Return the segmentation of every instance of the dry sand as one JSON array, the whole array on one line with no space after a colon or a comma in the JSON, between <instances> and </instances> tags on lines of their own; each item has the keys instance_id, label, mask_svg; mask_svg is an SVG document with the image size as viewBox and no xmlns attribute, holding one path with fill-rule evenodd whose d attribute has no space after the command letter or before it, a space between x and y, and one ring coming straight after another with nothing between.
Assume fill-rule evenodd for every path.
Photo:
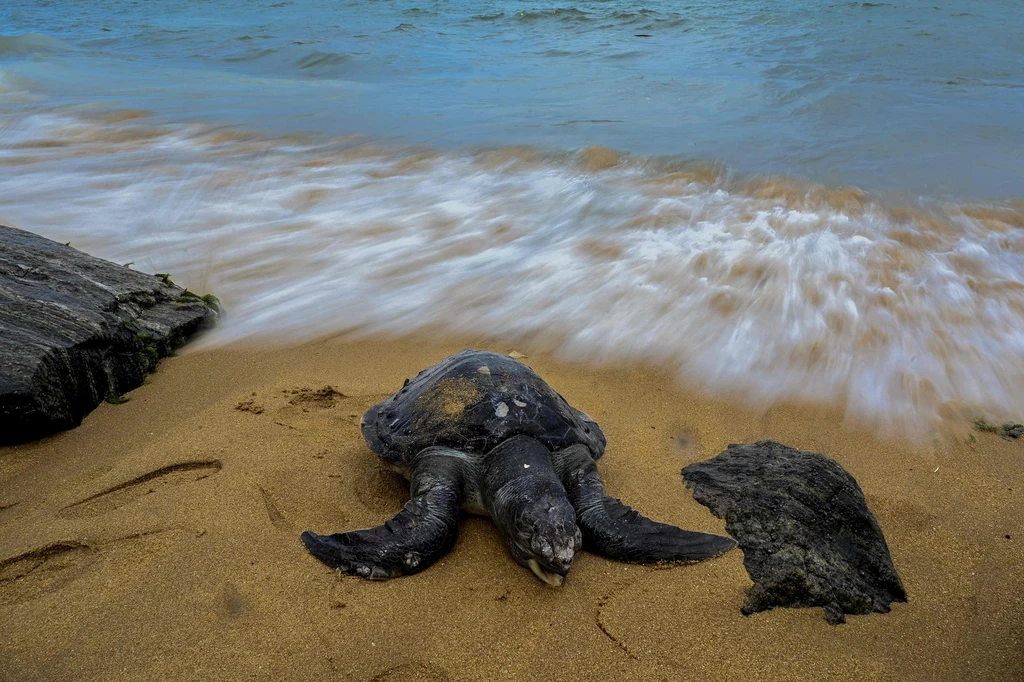
<instances>
[{"instance_id":1,"label":"dry sand","mask_svg":"<svg viewBox=\"0 0 1024 682\"><path fill-rule=\"evenodd\" d=\"M0 680L168 679L173 680L460 680L897 679L1020 679L1024 678L1023 444L952 428L916 446L845 425L831 410L782 404L761 412L681 390L667 375L650 368L603 369L562 364L533 352L527 361L572 403L598 419L610 442L600 467L610 492L652 517L691 529L723 533L725 525L694 501L681 482L680 468L719 453L728 444L768 437L834 457L858 479L885 534L911 600L885 615L853 616L845 626L828 626L820 609L781 609L744 618L739 610L749 583L739 550L701 564L660 569L616 564L584 552L561 589L548 588L511 560L489 519L467 518L454 551L418 576L376 583L336 575L306 553L298 538L303 529L329 532L378 525L403 505L407 483L379 464L360 438L359 416L409 377L464 345L428 343L421 339L326 342L283 350L224 349L172 358L124 405L102 405L77 429L30 445L0 449ZM315 395L326 384L345 395ZM507 353L509 346L474 343Z\"/></svg>"}]
</instances>

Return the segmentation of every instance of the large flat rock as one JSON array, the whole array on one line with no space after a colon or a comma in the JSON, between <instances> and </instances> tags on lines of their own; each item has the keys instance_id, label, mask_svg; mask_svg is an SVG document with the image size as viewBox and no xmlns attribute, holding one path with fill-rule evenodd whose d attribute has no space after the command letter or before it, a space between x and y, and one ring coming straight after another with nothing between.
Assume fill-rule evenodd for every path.
<instances>
[{"instance_id":1,"label":"large flat rock","mask_svg":"<svg viewBox=\"0 0 1024 682\"><path fill-rule=\"evenodd\" d=\"M0 226L0 444L12 444L34 439L75 426L109 394L119 395L140 385L159 360L216 320L217 312L198 297L160 278L94 257L73 248L15 228Z\"/></svg>"},{"instance_id":2,"label":"large flat rock","mask_svg":"<svg viewBox=\"0 0 1024 682\"><path fill-rule=\"evenodd\" d=\"M834 624L845 622L845 614L887 613L892 602L906 602L906 592L895 569L884 536L856 480L835 461L819 453L805 452L765 439L752 444L732 445L713 459L687 466L682 472L687 486L693 489L695 499L725 521L728 532L735 538L744 554L744 564L754 584L748 591L742 612L747 615L777 607L824 607L827 622Z\"/></svg>"}]
</instances>

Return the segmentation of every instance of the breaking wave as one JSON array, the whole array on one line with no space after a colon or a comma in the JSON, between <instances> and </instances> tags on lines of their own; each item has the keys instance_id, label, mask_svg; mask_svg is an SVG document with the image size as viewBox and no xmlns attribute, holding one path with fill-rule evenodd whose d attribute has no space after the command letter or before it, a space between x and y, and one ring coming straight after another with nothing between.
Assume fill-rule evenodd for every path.
<instances>
[{"instance_id":1,"label":"breaking wave","mask_svg":"<svg viewBox=\"0 0 1024 682\"><path fill-rule=\"evenodd\" d=\"M400 333L428 327L553 343L565 357L657 361L706 388L743 391L766 401L782 398L839 401L853 414L901 426L967 410L986 410L1017 419L1024 415L1024 203L892 206L853 187L831 187L780 176L738 176L718 165L691 159L634 156L598 146L563 152L526 147L449 150L383 147L355 138L273 138L212 126L156 124L142 112L102 112L70 108L5 118L0 162L0 219L141 270L172 273L177 282L224 299L231 314L207 342L215 345L249 339L297 341L354 331Z\"/></svg>"}]
</instances>

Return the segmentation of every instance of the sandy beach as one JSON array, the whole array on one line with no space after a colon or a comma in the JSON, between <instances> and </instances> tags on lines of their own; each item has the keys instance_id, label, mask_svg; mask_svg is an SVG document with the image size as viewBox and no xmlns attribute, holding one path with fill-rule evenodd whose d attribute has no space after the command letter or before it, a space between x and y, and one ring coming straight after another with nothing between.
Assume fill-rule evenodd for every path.
<instances>
[{"instance_id":1,"label":"sandy beach","mask_svg":"<svg viewBox=\"0 0 1024 682\"><path fill-rule=\"evenodd\" d=\"M66 426L106 397L78 428L0 450L0 682L314 680L377 681L1024 680L1024 435L1011 423L1024 422L1024 67L1021 0L951 3L576 0L557 4L501 0L54 2L0 1L0 223L54 242L51 249L17 235L0 244L0 442L15 443ZM627 566L581 551L561 588L548 587L514 560L490 518L464 516L455 548L421 574L376 583L337 574L309 554L299 537L376 527L404 507L410 485L370 451L360 431L360 416L424 369L465 348L520 354L568 402L597 420L609 443L598 466L607 492L654 520L723 535L727 525L694 499L680 472L736 444L768 439L833 458L856 478L884 534L909 601L832 627L820 608L740 613L751 581L740 549L691 566ZM149 375L153 363L212 320L216 300L228 313ZM105 274L71 254L77 250L109 262ZM846 551L856 534L827 532Z\"/></svg>"},{"instance_id":2,"label":"sandy beach","mask_svg":"<svg viewBox=\"0 0 1024 682\"><path fill-rule=\"evenodd\" d=\"M496 340L463 339L437 344L424 337L326 342L284 349L241 348L194 352L166 360L125 405L102 405L77 429L31 444L0 450L0 679L14 681L74 679L376 680L793 679L1020 679L1024 668L1023 530L1024 445L950 426L915 444L844 423L838 410L783 403L758 411L688 391L656 367L609 368L567 364L527 347L525 360L571 402L596 418L609 438L600 467L610 492L653 518L696 530L724 533L724 524L693 499L680 480L681 467L714 456L729 443L769 438L832 456L857 478L881 526L910 598L887 615L853 616L842 627L827 626L820 609L784 609L743 617L739 609L749 582L739 550L700 564L665 569L622 565L583 552L562 589L548 588L511 560L489 518L467 517L454 551L417 576L378 583L336 575L308 555L298 539L302 529L332 532L380 524L406 502L408 484L373 457L359 433L359 415L423 368L466 346L508 352L512 348Z\"/></svg>"}]
</instances>

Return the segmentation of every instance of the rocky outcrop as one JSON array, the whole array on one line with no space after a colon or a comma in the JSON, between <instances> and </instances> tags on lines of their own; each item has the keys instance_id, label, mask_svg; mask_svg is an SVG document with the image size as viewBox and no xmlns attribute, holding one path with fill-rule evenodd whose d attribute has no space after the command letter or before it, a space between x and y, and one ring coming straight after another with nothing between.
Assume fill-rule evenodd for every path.
<instances>
[{"instance_id":1,"label":"rocky outcrop","mask_svg":"<svg viewBox=\"0 0 1024 682\"><path fill-rule=\"evenodd\" d=\"M149 275L97 258L26 231L0 226L0 445L27 441L78 425L84 416L108 396L117 396L140 385L159 360L216 320L218 311L201 298L171 283L168 277Z\"/></svg>"},{"instance_id":2,"label":"rocky outcrop","mask_svg":"<svg viewBox=\"0 0 1024 682\"><path fill-rule=\"evenodd\" d=\"M754 584L741 611L746 615L780 606L797 607L824 607L826 620L832 624L845 623L845 614L888 613L891 602L906 602L906 594L891 559L886 542L856 480L836 462L820 454L801 451L767 439L750 445L733 445L713 459L687 466L682 472L687 486L693 489L695 499L725 521L727 530L737 541L744 554L744 564Z\"/></svg>"}]
</instances>

